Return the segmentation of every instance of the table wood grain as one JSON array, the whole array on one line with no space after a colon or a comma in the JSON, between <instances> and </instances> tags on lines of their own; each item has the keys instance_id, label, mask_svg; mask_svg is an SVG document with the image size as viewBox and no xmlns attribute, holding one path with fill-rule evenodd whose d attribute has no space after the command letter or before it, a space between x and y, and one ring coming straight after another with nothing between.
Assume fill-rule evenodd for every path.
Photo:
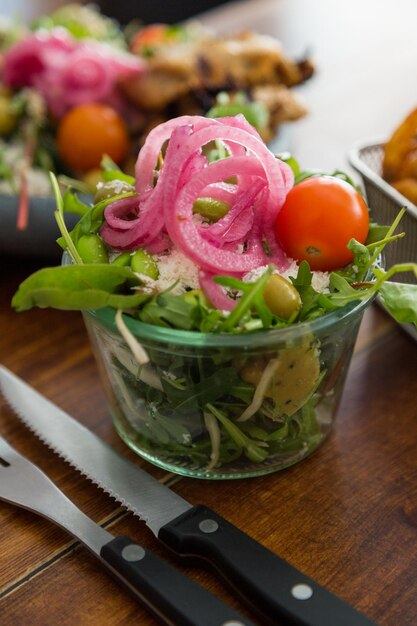
<instances>
[{"instance_id":1,"label":"table wood grain","mask_svg":"<svg viewBox=\"0 0 417 626\"><path fill-rule=\"evenodd\" d=\"M282 472L251 480L211 482L173 477L139 459L125 447L113 429L99 375L80 314L46 310L17 314L10 309L10 299L21 280L46 262L19 254L14 258L0 256L0 361L100 436L104 440L193 503L209 505L272 550L358 608L382 626L414 626L417 622L417 393L417 345L381 310L373 304L364 316L333 433L312 457ZM309 118L293 127L291 138L296 153L305 165L342 167L349 144L368 135L388 133L407 110L417 104L413 75L417 53L415 30L417 6L409 0L392 3L354 0L342 6L329 0L313 3L306 0L246 0L205 15L205 22L225 28L248 26L279 35L290 50L303 51L310 43L317 56L317 75L300 93L312 109ZM89 553L58 528L30 513L0 502L0 623L4 626L112 626L136 624L152 626L158 622L107 575ZM0 400L0 434L48 474L65 493L92 518L115 533L125 533L175 563L143 523L67 465L32 435L18 420L4 402ZM211 573L174 564L183 571L262 625Z\"/></svg>"}]
</instances>

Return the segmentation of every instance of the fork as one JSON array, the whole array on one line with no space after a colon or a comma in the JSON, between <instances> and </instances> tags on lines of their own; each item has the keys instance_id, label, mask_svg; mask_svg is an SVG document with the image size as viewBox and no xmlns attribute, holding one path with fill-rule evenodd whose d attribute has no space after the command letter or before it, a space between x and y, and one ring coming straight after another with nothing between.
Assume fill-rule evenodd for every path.
<instances>
[{"instance_id":1,"label":"fork","mask_svg":"<svg viewBox=\"0 0 417 626\"><path fill-rule=\"evenodd\" d=\"M35 465L9 445L6 440L0 437L0 499L37 513L58 525L76 538L95 555L117 580L126 587L158 618L165 624L183 626L255 626L233 609L151 552L125 536L114 536L87 516Z\"/></svg>"}]
</instances>

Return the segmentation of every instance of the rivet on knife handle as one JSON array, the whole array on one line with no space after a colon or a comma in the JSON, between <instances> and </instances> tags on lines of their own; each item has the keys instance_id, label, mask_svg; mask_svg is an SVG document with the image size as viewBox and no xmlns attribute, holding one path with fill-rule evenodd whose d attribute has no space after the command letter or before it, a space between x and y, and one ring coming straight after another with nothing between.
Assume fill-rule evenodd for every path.
<instances>
[{"instance_id":1,"label":"rivet on knife handle","mask_svg":"<svg viewBox=\"0 0 417 626\"><path fill-rule=\"evenodd\" d=\"M289 626L376 626L373 622L336 596L300 572L287 562L265 548L260 544L210 509L203 506L197 506L161 528L157 536L179 556L198 558L211 565L245 598L254 606L259 607L274 624L280 618Z\"/></svg>"}]
</instances>

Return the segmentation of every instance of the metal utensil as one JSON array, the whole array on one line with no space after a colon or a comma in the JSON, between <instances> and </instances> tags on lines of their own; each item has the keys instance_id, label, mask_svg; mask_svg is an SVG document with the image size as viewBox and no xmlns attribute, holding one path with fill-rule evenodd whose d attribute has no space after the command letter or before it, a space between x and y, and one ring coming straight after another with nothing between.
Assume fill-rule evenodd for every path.
<instances>
[{"instance_id":1,"label":"metal utensil","mask_svg":"<svg viewBox=\"0 0 417 626\"><path fill-rule=\"evenodd\" d=\"M114 536L92 520L76 507L40 469L19 453L0 437L0 499L4 500L39 514L60 526L82 542L105 566L118 580L146 605L149 610L166 624L182 626L214 626L250 626L251 622L148 550L144 548L125 536Z\"/></svg>"},{"instance_id":2,"label":"metal utensil","mask_svg":"<svg viewBox=\"0 0 417 626\"><path fill-rule=\"evenodd\" d=\"M280 617L286 625L311 626L376 626L373 622L346 603L260 544L210 509L204 506L194 506L109 447L90 431L5 368L0 366L0 386L6 398L17 414L42 440L77 469L145 521L155 535L169 548L182 558L192 557L210 565L230 583L236 591L275 624Z\"/></svg>"}]
</instances>

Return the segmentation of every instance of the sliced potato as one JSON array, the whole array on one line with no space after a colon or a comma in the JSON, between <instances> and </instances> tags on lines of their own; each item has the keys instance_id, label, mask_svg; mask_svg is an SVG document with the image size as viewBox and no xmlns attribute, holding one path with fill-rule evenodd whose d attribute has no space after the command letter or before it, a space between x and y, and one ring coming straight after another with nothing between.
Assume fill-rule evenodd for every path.
<instances>
[{"instance_id":1,"label":"sliced potato","mask_svg":"<svg viewBox=\"0 0 417 626\"><path fill-rule=\"evenodd\" d=\"M316 345L307 342L297 347L289 348L280 352L279 357L279 362L267 393L274 400L276 410L278 415L292 415L301 408L305 401L316 385L320 373L319 354Z\"/></svg>"},{"instance_id":2,"label":"sliced potato","mask_svg":"<svg viewBox=\"0 0 417 626\"><path fill-rule=\"evenodd\" d=\"M276 419L280 419L284 415L291 416L302 407L305 401L316 385L320 374L319 351L315 343L305 340L301 345L287 348L280 351L276 357L276 365L273 375L264 396L270 398L275 402ZM240 370L240 377L246 382L257 385L269 360L267 357L261 357L245 364Z\"/></svg>"}]
</instances>

